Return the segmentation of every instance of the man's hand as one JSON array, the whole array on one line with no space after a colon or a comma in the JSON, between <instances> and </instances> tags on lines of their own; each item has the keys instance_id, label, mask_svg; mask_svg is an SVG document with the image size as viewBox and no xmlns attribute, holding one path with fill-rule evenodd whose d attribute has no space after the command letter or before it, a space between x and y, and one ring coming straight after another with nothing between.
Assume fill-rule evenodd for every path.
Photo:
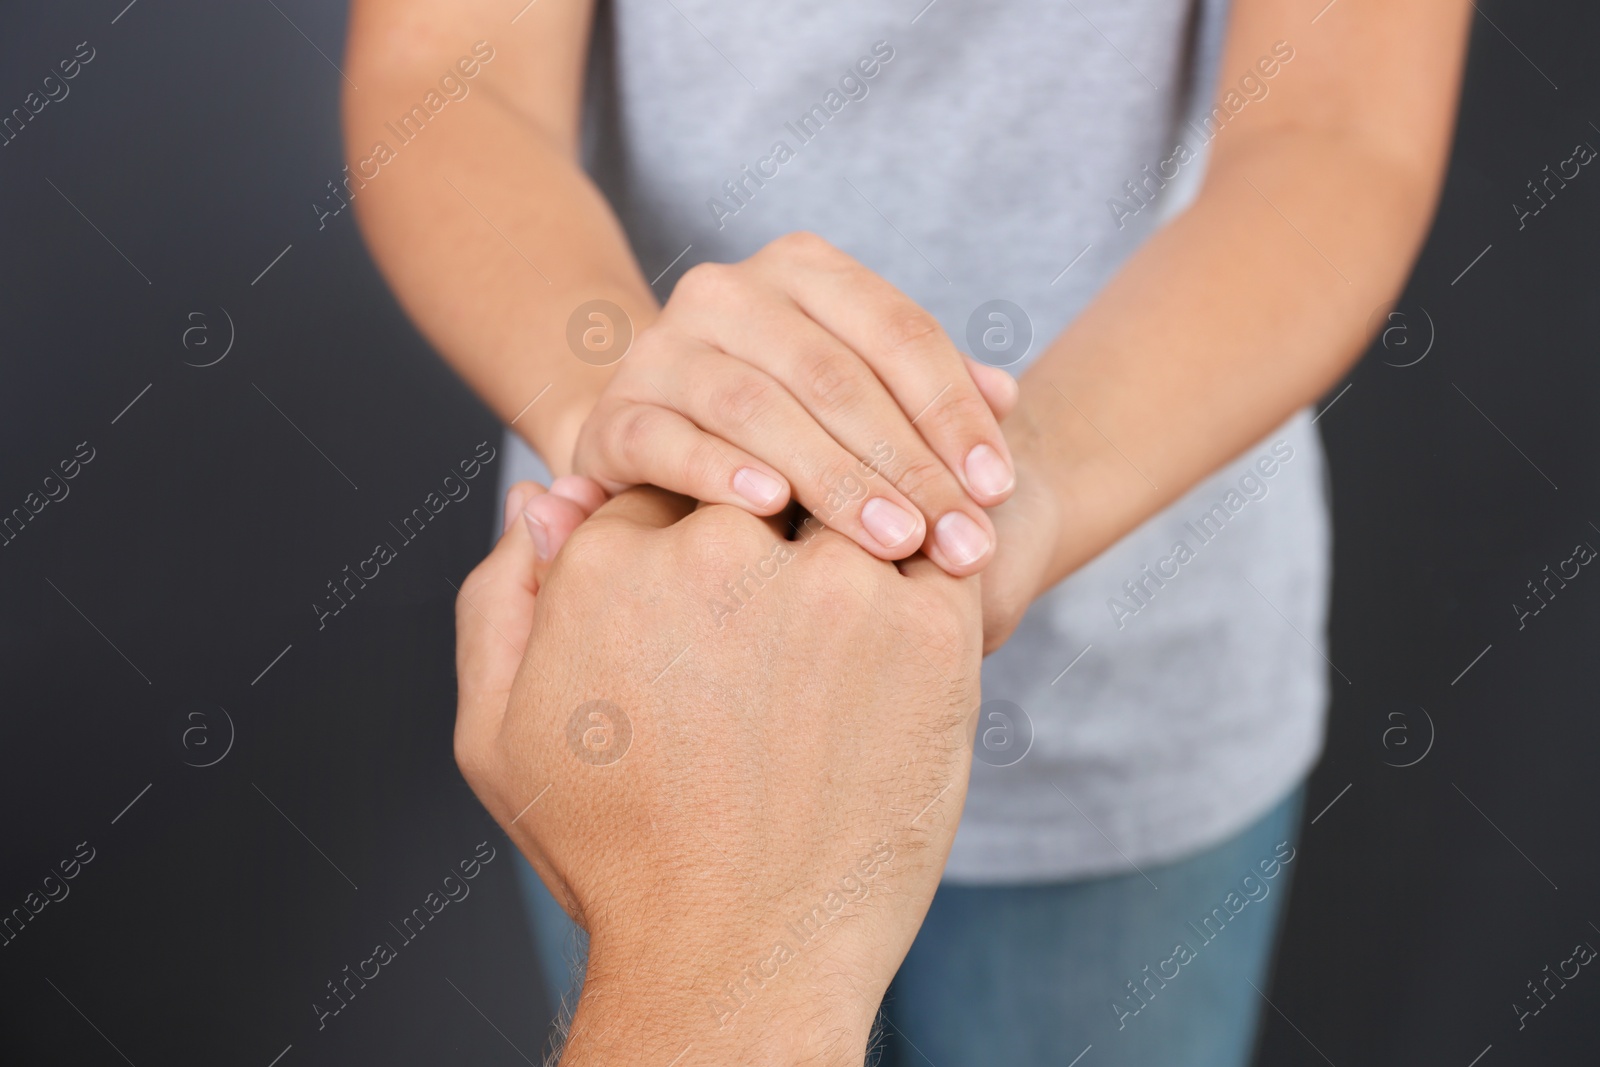
<instances>
[{"instance_id":1,"label":"man's hand","mask_svg":"<svg viewBox=\"0 0 1600 1067\"><path fill-rule=\"evenodd\" d=\"M562 1063L743 1063L861 1063L877 1005L920 925L943 868L965 796L978 687L981 636L977 582L952 578L923 557L898 565L878 561L815 522L788 542L776 524L726 506L701 506L652 488L623 492L575 529L552 566L538 564L527 526L513 521L492 555L465 581L457 607L460 692L455 751L470 785L590 937L590 969Z\"/></svg>"},{"instance_id":2,"label":"man's hand","mask_svg":"<svg viewBox=\"0 0 1600 1067\"><path fill-rule=\"evenodd\" d=\"M734 505L759 515L777 514L794 498L822 521L881 559L902 559L921 549L950 574L967 575L982 569L994 552L994 530L983 509L1006 500L1015 482L1009 451L997 423L1016 401L1016 382L1004 372L961 356L934 318L882 278L814 234L787 234L740 264L700 264L684 274L659 318L640 333L579 434L573 466L614 492L631 485L652 484L705 501ZM885 477L867 492L856 492L864 465Z\"/></svg>"}]
</instances>

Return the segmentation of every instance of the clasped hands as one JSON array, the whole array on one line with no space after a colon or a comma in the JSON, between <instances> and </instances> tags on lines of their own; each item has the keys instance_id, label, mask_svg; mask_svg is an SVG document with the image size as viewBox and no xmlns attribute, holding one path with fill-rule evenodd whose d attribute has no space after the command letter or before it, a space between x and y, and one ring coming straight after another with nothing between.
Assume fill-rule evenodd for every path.
<instances>
[{"instance_id":1,"label":"clasped hands","mask_svg":"<svg viewBox=\"0 0 1600 1067\"><path fill-rule=\"evenodd\" d=\"M814 238L793 238L738 266L700 272L641 336L581 433L574 465L587 476L512 487L503 538L463 584L457 603L459 698L455 753L470 786L590 938L588 972L561 1063L862 1063L878 1004L923 919L947 858L966 793L989 600L976 577L1009 527L984 513L1012 493L1017 467L996 422L1016 400L1009 377L968 361L893 287ZM793 526L781 515L792 500L816 512L842 478L862 478L870 491ZM760 562L778 560L757 585L730 604L727 590ZM882 534L884 508L900 512L897 541Z\"/></svg>"}]
</instances>

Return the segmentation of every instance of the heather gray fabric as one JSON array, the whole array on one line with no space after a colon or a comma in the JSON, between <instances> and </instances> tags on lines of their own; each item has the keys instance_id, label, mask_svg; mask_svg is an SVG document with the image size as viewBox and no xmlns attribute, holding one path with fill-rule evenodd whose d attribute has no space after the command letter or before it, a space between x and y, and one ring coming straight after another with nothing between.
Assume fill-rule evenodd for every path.
<instances>
[{"instance_id":1,"label":"heather gray fabric","mask_svg":"<svg viewBox=\"0 0 1600 1067\"><path fill-rule=\"evenodd\" d=\"M1209 0L940 0L918 13L922 1L768 0L760 5L694 0L614 0L597 31L589 130L591 167L621 216L645 271L663 297L684 268L702 260L738 261L786 231L811 229L848 251L929 309L964 349L973 310L997 297L1019 304L1032 322L1034 356L1083 308L1131 251L1192 192L1204 160L1189 160L1220 127L1189 122L1211 106L1225 10ZM1008 748L1004 722L985 716L966 813L947 872L952 881L1011 882L1081 877L1178 859L1233 834L1265 813L1304 777L1320 748L1328 669L1322 658L1330 550L1320 445L1304 412L1036 602L1012 640L984 663L983 697L1020 706ZM1292 58L1246 86L1249 107L1295 71ZM505 473L537 477L536 460L513 442Z\"/></svg>"}]
</instances>

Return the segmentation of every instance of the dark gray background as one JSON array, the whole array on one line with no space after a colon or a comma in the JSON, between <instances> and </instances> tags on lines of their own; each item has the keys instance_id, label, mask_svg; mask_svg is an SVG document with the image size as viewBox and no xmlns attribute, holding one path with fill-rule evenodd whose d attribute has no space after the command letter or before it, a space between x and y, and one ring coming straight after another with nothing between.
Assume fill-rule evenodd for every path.
<instances>
[{"instance_id":1,"label":"dark gray background","mask_svg":"<svg viewBox=\"0 0 1600 1067\"><path fill-rule=\"evenodd\" d=\"M98 855L0 954L0 1053L8 1062L257 1064L338 1062L520 1063L540 1058L539 989L511 879L512 852L460 780L451 759L453 589L486 547L495 464L321 632L310 604L482 441L497 442L498 427L411 330L373 269L346 211L319 230L313 205L341 172L337 93L344 11L337 3L100 1L8 7L0 17L0 112L8 112L84 39L97 56L0 156L0 512L9 512L84 440L97 456L0 556L0 808L5 824L0 912L9 912L82 840ZM1600 1029L1600 980L1585 972L1520 1033L1510 1003L1581 939L1600 944L1594 648L1600 601L1587 570L1520 633L1510 603L1581 539L1600 545L1594 446L1595 229L1600 197L1588 168L1520 233L1511 202L1581 139L1600 146L1591 54L1600 16L1577 2L1531 5L1480 4L1459 142L1439 222L1402 304L1412 347L1376 347L1320 422L1333 457L1337 577L1330 657L1340 670L1328 752L1308 791L1308 818L1261 1061L1268 1064L1461 1064L1576 1062L1589 1058ZM500 851L474 886L320 1033L310 1003L485 839ZM225 307L238 335L227 359L181 342L198 311L217 345L226 338ZM1427 359L1401 370L1426 338L1425 309L1438 336Z\"/></svg>"}]
</instances>

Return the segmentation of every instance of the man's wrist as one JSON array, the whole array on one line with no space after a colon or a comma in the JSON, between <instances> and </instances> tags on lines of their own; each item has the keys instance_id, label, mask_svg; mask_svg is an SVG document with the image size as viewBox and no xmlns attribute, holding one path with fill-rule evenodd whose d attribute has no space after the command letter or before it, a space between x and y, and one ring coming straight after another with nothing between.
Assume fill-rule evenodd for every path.
<instances>
[{"instance_id":1,"label":"man's wrist","mask_svg":"<svg viewBox=\"0 0 1600 1067\"><path fill-rule=\"evenodd\" d=\"M734 965L750 952L696 945L663 958L652 952L653 962L630 953L613 955L593 944L582 992L560 1061L561 1067L626 1067L633 1064L711 1063L756 1067L862 1067L878 1005L830 986L804 968L780 971L759 990L746 983L736 994L713 986L723 975L717 964ZM651 933L658 945L675 939Z\"/></svg>"}]
</instances>

